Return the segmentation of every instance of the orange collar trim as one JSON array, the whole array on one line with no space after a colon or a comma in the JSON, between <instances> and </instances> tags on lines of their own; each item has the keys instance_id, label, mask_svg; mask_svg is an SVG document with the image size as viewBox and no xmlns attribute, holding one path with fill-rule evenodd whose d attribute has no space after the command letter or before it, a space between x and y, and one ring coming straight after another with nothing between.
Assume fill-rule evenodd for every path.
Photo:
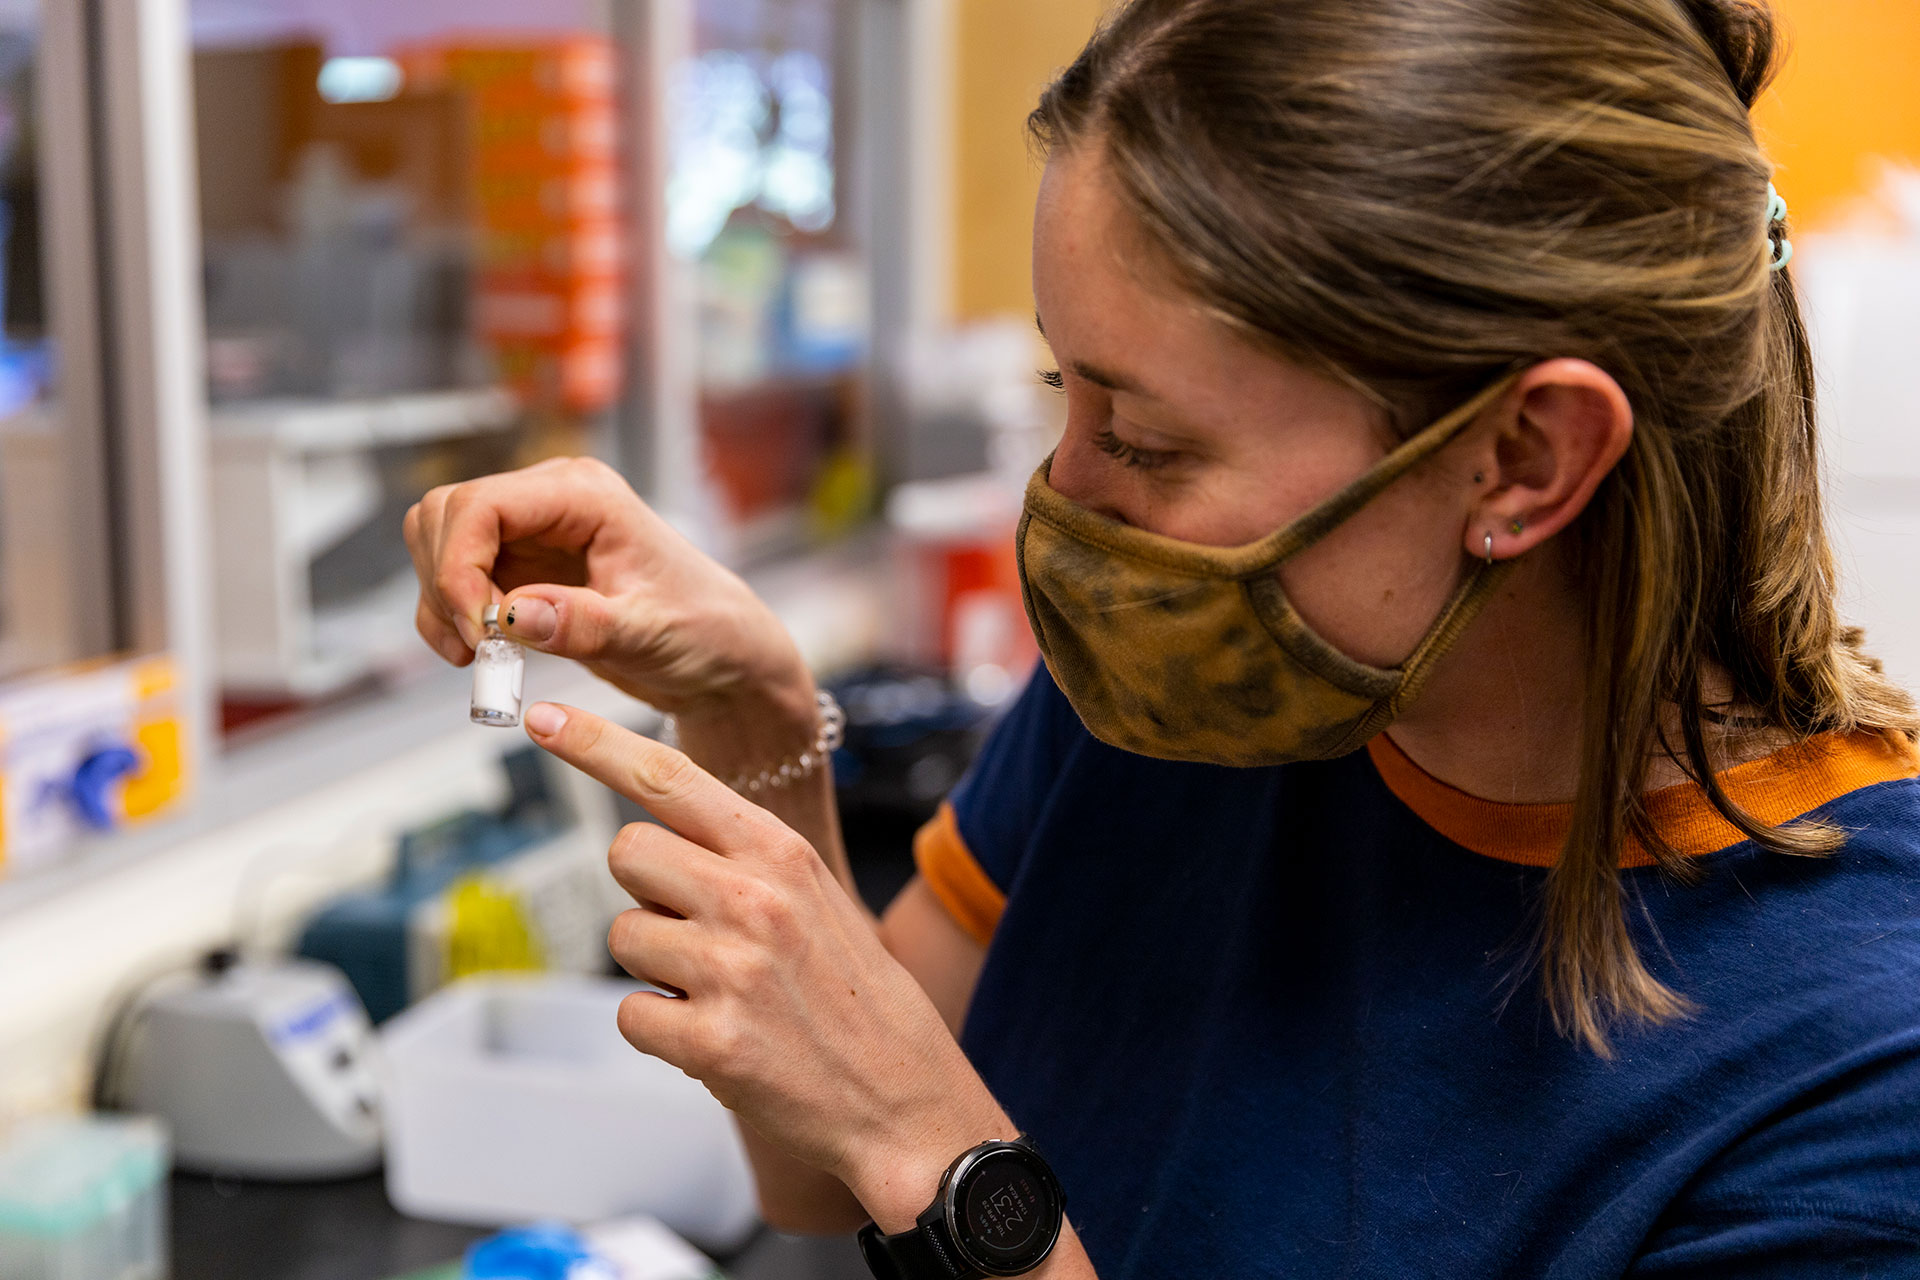
<instances>
[{"instance_id":1,"label":"orange collar trim","mask_svg":"<svg viewBox=\"0 0 1920 1280\"><path fill-rule=\"evenodd\" d=\"M1729 797L1763 824L1779 825L1864 786L1920 776L1920 756L1898 736L1863 732L1819 735L1717 775ZM1544 868L1556 863L1571 823L1571 804L1510 804L1474 797L1425 773L1383 732L1367 743L1369 756L1389 790L1443 837L1474 852L1511 863ZM1680 854L1691 857L1720 852L1745 838L1715 810L1698 785L1688 781L1647 795L1648 815ZM1655 860L1638 841L1630 839L1619 860L1622 867L1650 866Z\"/></svg>"}]
</instances>

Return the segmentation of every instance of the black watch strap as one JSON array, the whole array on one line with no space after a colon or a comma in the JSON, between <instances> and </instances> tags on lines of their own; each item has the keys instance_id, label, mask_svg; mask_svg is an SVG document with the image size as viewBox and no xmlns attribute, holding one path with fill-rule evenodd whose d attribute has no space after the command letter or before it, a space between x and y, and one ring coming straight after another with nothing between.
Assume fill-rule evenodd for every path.
<instances>
[{"instance_id":1,"label":"black watch strap","mask_svg":"<svg viewBox=\"0 0 1920 1280\"><path fill-rule=\"evenodd\" d=\"M923 1221L923 1226L893 1235L886 1235L871 1221L860 1232L858 1238L863 1257L877 1280L968 1280L981 1274L965 1264L953 1250L943 1221Z\"/></svg>"}]
</instances>

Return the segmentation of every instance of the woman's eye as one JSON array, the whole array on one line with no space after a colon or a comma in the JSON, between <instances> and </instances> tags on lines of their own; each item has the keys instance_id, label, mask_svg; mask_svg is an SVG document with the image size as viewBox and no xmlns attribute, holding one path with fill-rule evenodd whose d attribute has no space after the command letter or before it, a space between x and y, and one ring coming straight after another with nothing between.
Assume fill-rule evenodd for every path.
<instances>
[{"instance_id":1,"label":"woman's eye","mask_svg":"<svg viewBox=\"0 0 1920 1280\"><path fill-rule=\"evenodd\" d=\"M1062 373L1059 369L1037 371L1037 376L1041 383L1056 391L1064 391L1064 378Z\"/></svg>"},{"instance_id":2,"label":"woman's eye","mask_svg":"<svg viewBox=\"0 0 1920 1280\"><path fill-rule=\"evenodd\" d=\"M1175 451L1151 450L1138 447L1120 439L1108 428L1103 428L1094 435L1092 442L1096 448L1112 457L1124 465L1144 469L1151 469L1164 466L1173 461L1180 455Z\"/></svg>"}]
</instances>

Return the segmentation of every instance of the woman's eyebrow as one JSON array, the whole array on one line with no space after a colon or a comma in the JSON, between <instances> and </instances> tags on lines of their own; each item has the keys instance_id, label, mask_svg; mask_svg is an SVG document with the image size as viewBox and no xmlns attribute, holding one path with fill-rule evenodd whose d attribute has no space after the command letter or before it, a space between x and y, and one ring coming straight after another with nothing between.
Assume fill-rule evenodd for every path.
<instances>
[{"instance_id":1,"label":"woman's eyebrow","mask_svg":"<svg viewBox=\"0 0 1920 1280\"><path fill-rule=\"evenodd\" d=\"M1159 399L1139 383L1124 375L1108 371L1084 361L1075 360L1065 366L1078 377L1110 391L1130 394L1149 399ZM1044 340L1046 335L1037 311L1035 317L1036 327Z\"/></svg>"}]
</instances>

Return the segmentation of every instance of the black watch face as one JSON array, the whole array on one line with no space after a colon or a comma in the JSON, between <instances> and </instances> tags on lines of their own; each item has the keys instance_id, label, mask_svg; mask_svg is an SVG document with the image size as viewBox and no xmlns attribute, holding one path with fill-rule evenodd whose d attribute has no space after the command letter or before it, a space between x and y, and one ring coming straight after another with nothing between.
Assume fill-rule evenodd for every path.
<instances>
[{"instance_id":1,"label":"black watch face","mask_svg":"<svg viewBox=\"0 0 1920 1280\"><path fill-rule=\"evenodd\" d=\"M1049 1180L1016 1151L997 1151L986 1154L966 1172L955 1207L964 1249L981 1263L994 1268L1022 1268L1035 1262L1049 1249L1058 1230L1060 1207Z\"/></svg>"}]
</instances>

